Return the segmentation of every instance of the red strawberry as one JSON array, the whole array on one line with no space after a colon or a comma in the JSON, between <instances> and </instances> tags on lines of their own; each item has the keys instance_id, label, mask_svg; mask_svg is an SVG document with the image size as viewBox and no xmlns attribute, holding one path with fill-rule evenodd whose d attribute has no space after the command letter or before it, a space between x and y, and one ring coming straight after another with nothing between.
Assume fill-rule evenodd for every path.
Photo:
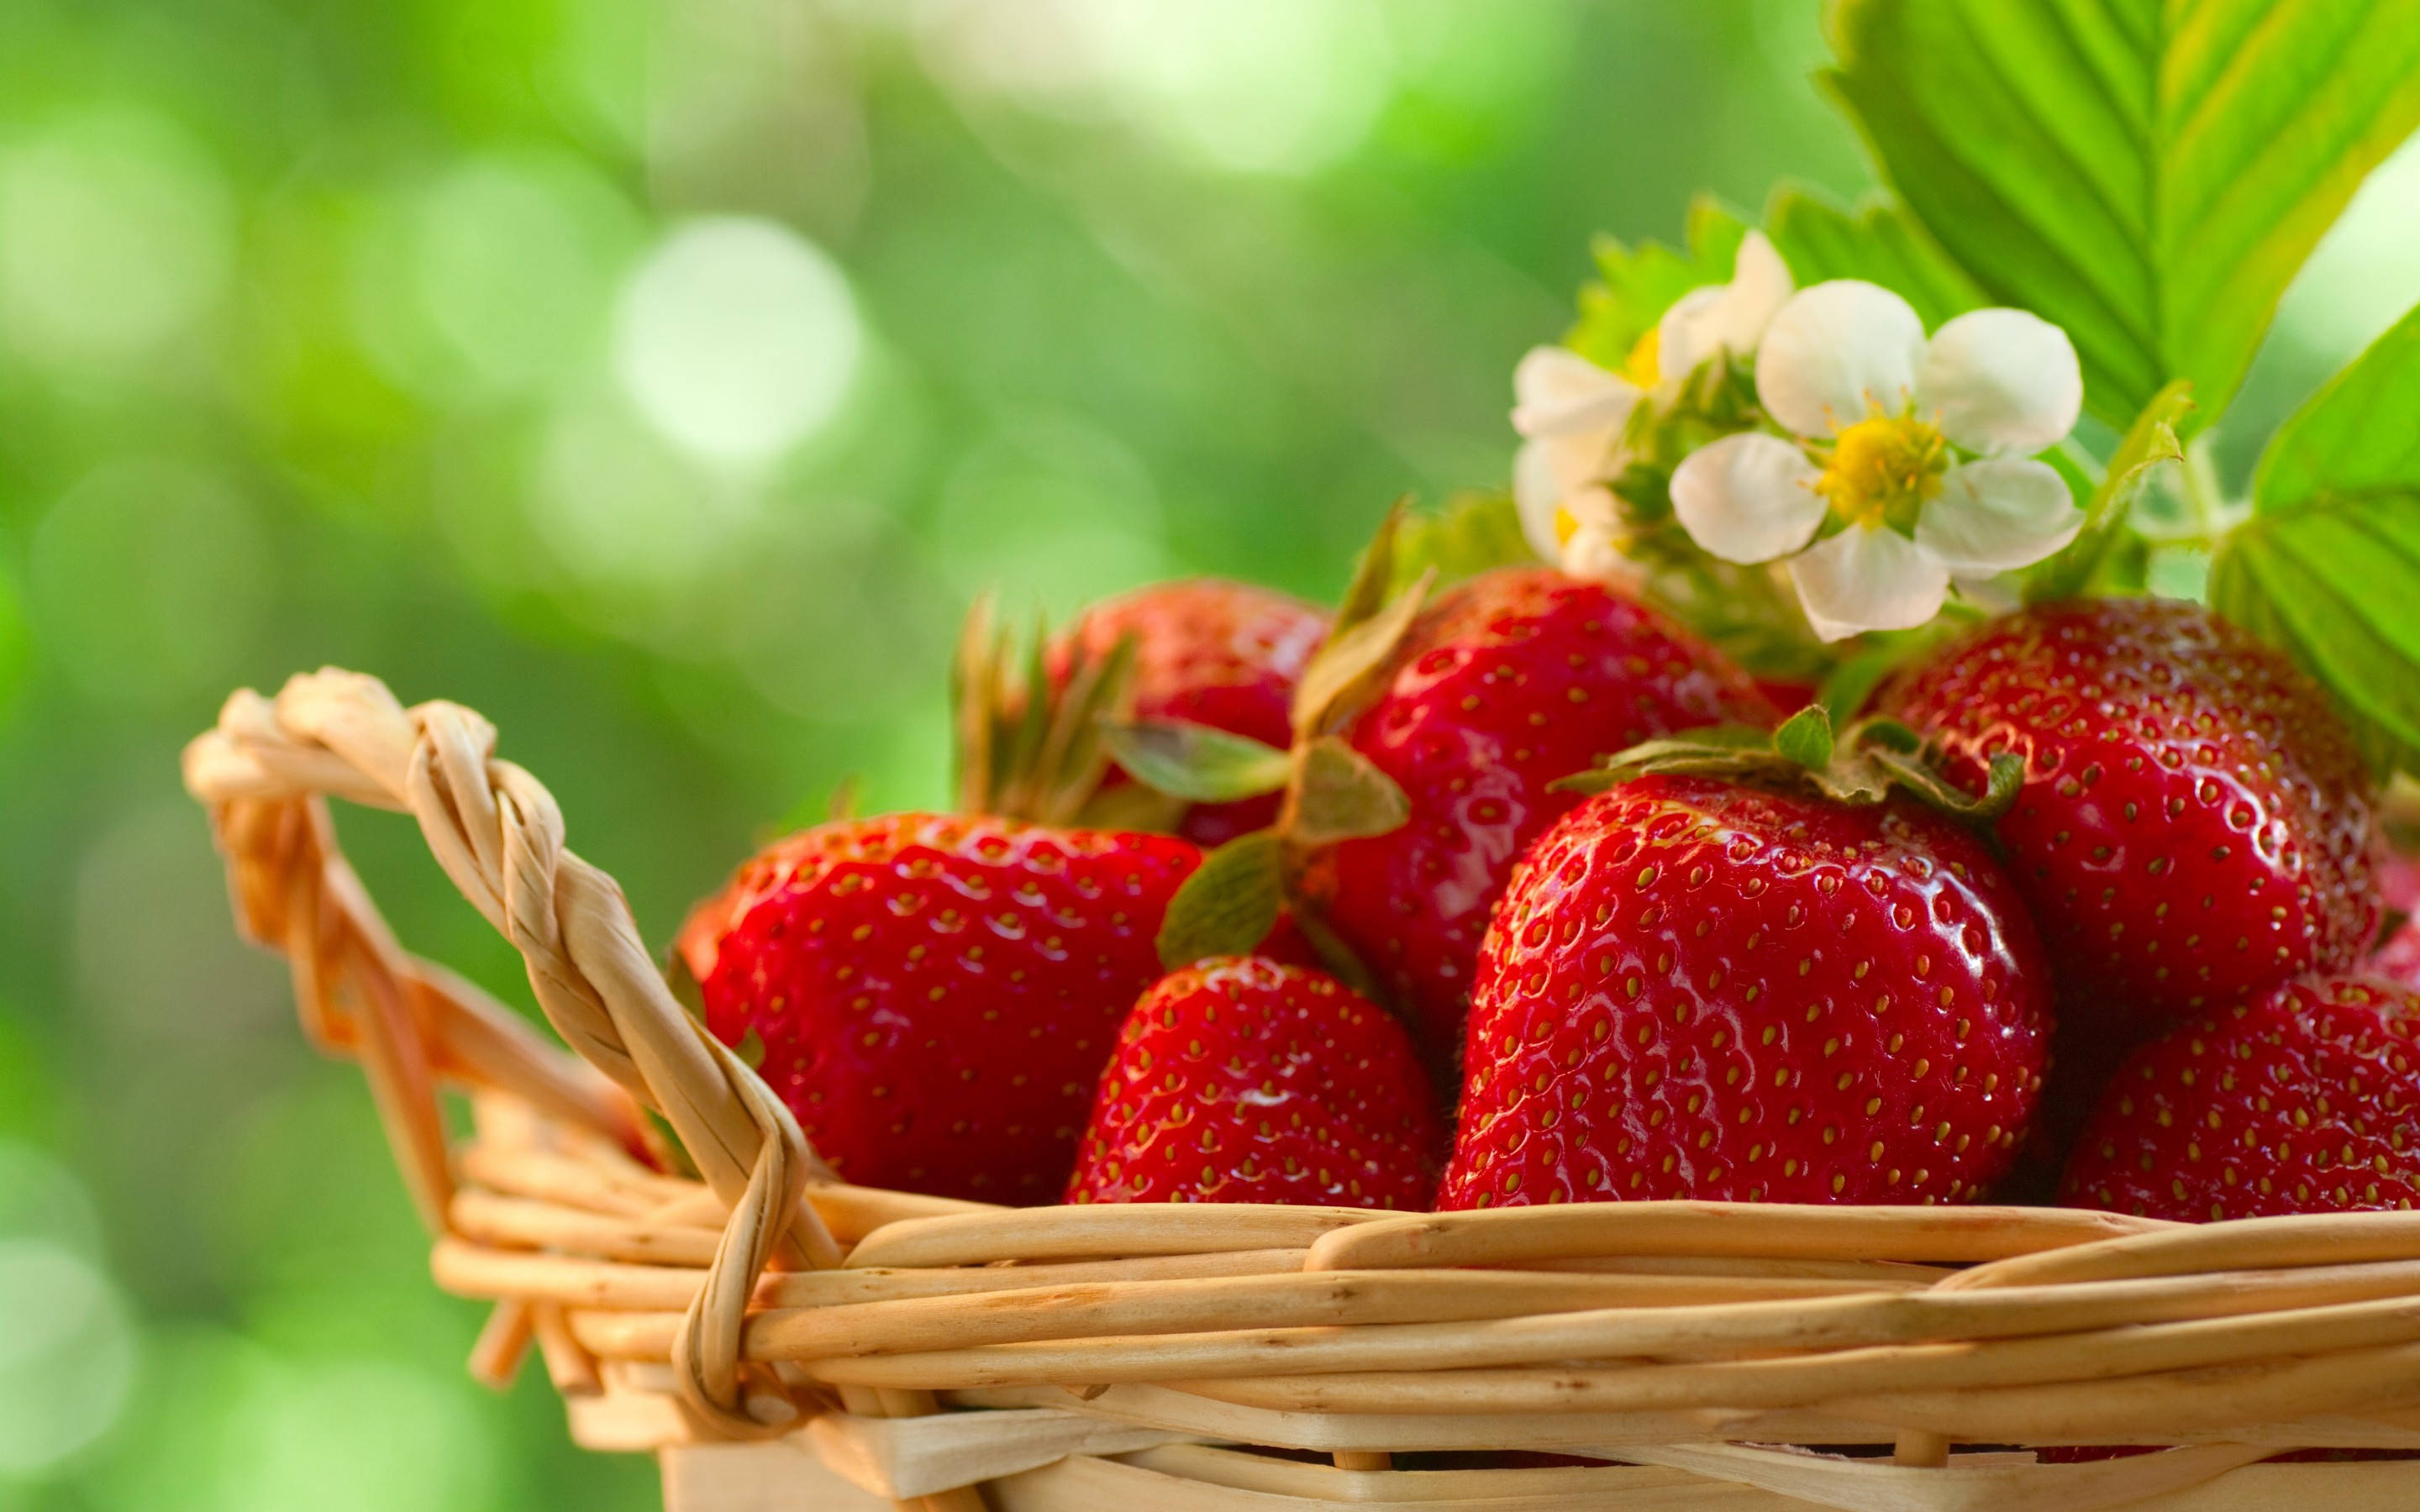
<instances>
[{"instance_id":1,"label":"red strawberry","mask_svg":"<svg viewBox=\"0 0 2420 1512\"><path fill-rule=\"evenodd\" d=\"M1251 957L1227 957L1178 970L1146 993L1128 1015L1100 1088L1067 1192L1068 1202L1212 1201L1319 1204L1425 1211L1440 1132L1428 1081L1400 1022L1321 972Z\"/></svg>"},{"instance_id":2,"label":"red strawberry","mask_svg":"<svg viewBox=\"0 0 2420 1512\"><path fill-rule=\"evenodd\" d=\"M2037 1102L2050 1026L2046 972L2014 889L1980 842L1959 825L1900 796L1861 808L1702 776L1646 776L1589 798L1532 847L1506 893L1480 962L1456 1148L1439 1191L1442 1209L1575 1200L1658 1198L1913 1203L1973 1198L2006 1171Z\"/></svg>"},{"instance_id":3,"label":"red strawberry","mask_svg":"<svg viewBox=\"0 0 2420 1512\"><path fill-rule=\"evenodd\" d=\"M1775 713L1741 671L1671 620L1599 586L1547 569L1505 568L1476 576L1450 588L1421 614L1392 656L1381 692L1353 721L1350 744L1403 790L1409 801L1409 822L1393 832L1335 845L1304 881L1330 925L1396 997L1433 1063L1449 1062L1459 1044L1481 939L1517 859L1538 835L1580 799L1547 786L1645 738L1724 721L1771 725Z\"/></svg>"},{"instance_id":4,"label":"red strawberry","mask_svg":"<svg viewBox=\"0 0 2420 1512\"><path fill-rule=\"evenodd\" d=\"M2419 991L2354 975L2313 975L2279 985L2261 995L2179 1026L2137 1052L2108 1088L2069 1162L2061 1199L2071 1204L2186 1221L2214 1220L2305 1211L2410 1208L2420 1194L2412 1149L2420 1136Z\"/></svg>"},{"instance_id":5,"label":"red strawberry","mask_svg":"<svg viewBox=\"0 0 2420 1512\"><path fill-rule=\"evenodd\" d=\"M1249 584L1205 578L1151 585L1094 605L1050 647L1048 667L1053 683L1063 683L1074 649L1102 659L1127 635L1136 639L1132 717L1147 720L1177 720L1204 725L1282 748L1290 742L1289 707L1301 672L1328 632L1326 613L1289 595ZM1187 810L1178 831L1206 848L1272 822L1280 800L1273 795L1227 803L1195 805Z\"/></svg>"},{"instance_id":6,"label":"red strawberry","mask_svg":"<svg viewBox=\"0 0 2420 1512\"><path fill-rule=\"evenodd\" d=\"M853 1182L1002 1201L1048 1202L1059 1192L1119 1021L1161 970L1153 943L1170 897L1201 862L1196 847L1173 837L1047 828L990 818L911 813L824 825L787 838L753 859L684 927L679 949L701 986L707 1026L728 1044L753 1033L764 1048L759 1071L792 1109L812 1144Z\"/></svg>"},{"instance_id":7,"label":"red strawberry","mask_svg":"<svg viewBox=\"0 0 2420 1512\"><path fill-rule=\"evenodd\" d=\"M1784 714L1794 713L1815 702L1819 692L1817 686L1794 678L1758 676L1751 679L1755 686L1767 699L1777 712Z\"/></svg>"},{"instance_id":8,"label":"red strawberry","mask_svg":"<svg viewBox=\"0 0 2420 1512\"><path fill-rule=\"evenodd\" d=\"M2080 1030L2096 1024L2122 1039L2193 1011L2224 1005L2304 970L2347 968L2366 950L2379 918L2372 868L2374 820L2369 783L2350 738L2318 690L2273 651L2195 604L2145 599L2060 603L2028 609L1988 625L1886 689L1883 707L1946 742L1951 773L1974 784L1989 753L2013 750L2028 761L2025 786L1997 827Z\"/></svg>"}]
</instances>

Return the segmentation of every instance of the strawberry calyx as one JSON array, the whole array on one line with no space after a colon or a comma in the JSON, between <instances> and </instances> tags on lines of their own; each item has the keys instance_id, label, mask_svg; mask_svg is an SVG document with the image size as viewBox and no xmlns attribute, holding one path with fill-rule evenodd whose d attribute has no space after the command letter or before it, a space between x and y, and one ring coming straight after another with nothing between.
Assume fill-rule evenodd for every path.
<instances>
[{"instance_id":1,"label":"strawberry calyx","mask_svg":"<svg viewBox=\"0 0 2420 1512\"><path fill-rule=\"evenodd\" d=\"M1435 583L1436 571L1429 567L1399 593L1392 588L1404 501L1396 501L1363 555L1327 641L1304 670L1292 707L1293 744L1286 749L1184 720L1102 719L1103 750L1147 788L1183 802L1226 802L1270 793L1284 795L1277 823L1215 848L1171 900L1157 940L1162 961L1174 970L1210 955L1249 953L1290 903L1295 922L1334 973L1359 991L1371 992L1369 974L1307 904L1296 883L1311 854L1343 841L1388 833L1408 821L1409 800L1398 785L1340 733L1380 691L1386 671Z\"/></svg>"},{"instance_id":2,"label":"strawberry calyx","mask_svg":"<svg viewBox=\"0 0 2420 1512\"><path fill-rule=\"evenodd\" d=\"M983 595L970 608L959 638L952 682L957 762L957 807L960 810L1052 825L1153 830L1170 830L1183 804L1150 788L1103 786L1112 759L1104 728L1131 712L1139 645L1134 635L1122 636L1105 655L1089 655L1080 642L1069 646L1066 675L1055 685L1046 668L1049 627L1038 622L1026 643L999 617L992 595Z\"/></svg>"},{"instance_id":3,"label":"strawberry calyx","mask_svg":"<svg viewBox=\"0 0 2420 1512\"><path fill-rule=\"evenodd\" d=\"M1884 716L1862 717L1836 735L1829 710L1820 702L1803 709L1773 732L1729 724L1644 742L1608 758L1602 765L1552 783L1559 790L1596 794L1649 774L1699 775L1813 792L1828 800L1854 807L1882 803L1894 790L1900 790L1953 820L1986 828L2012 807L2024 777L2024 758L2005 751L1991 759L1985 793L1972 795L1943 774L1938 753L1907 725Z\"/></svg>"}]
</instances>

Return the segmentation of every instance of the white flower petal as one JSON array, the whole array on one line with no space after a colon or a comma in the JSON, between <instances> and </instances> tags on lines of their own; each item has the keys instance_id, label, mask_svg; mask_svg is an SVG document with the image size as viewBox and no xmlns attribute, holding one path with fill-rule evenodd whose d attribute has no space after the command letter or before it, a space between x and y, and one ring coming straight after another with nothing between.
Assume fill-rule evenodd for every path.
<instances>
[{"instance_id":1,"label":"white flower petal","mask_svg":"<svg viewBox=\"0 0 2420 1512\"><path fill-rule=\"evenodd\" d=\"M1989 615L1996 616L2015 612L2023 604L2022 579L2013 574L1981 574L1952 572L1953 584L1962 597Z\"/></svg>"},{"instance_id":2,"label":"white flower petal","mask_svg":"<svg viewBox=\"0 0 2420 1512\"><path fill-rule=\"evenodd\" d=\"M1787 564L1810 624L1823 640L1837 640L1865 630L1910 628L1927 623L1941 609L1950 579L1947 568L1908 538L1885 527L1852 526L1795 557Z\"/></svg>"},{"instance_id":3,"label":"white flower petal","mask_svg":"<svg viewBox=\"0 0 2420 1512\"><path fill-rule=\"evenodd\" d=\"M1747 232L1736 255L1732 281L1728 285L1704 286L1688 291L1666 312L1657 328L1658 370L1668 378L1683 378L1722 349L1743 357L1754 351L1769 321L1795 289L1788 268L1764 234L1752 230Z\"/></svg>"},{"instance_id":4,"label":"white flower petal","mask_svg":"<svg viewBox=\"0 0 2420 1512\"><path fill-rule=\"evenodd\" d=\"M2084 388L2076 352L2063 330L2024 310L1997 308L1971 312L1948 321L1932 336L1917 376L1916 393L1920 410L1937 414L1939 426L1951 440L1973 451L2035 453L2056 443L2072 430L2080 412Z\"/></svg>"},{"instance_id":5,"label":"white flower petal","mask_svg":"<svg viewBox=\"0 0 2420 1512\"><path fill-rule=\"evenodd\" d=\"M1752 353L1775 316L1797 290L1792 275L1776 249L1761 231L1748 230L1736 255L1727 305L1730 318L1724 333L1725 344L1737 354Z\"/></svg>"},{"instance_id":6,"label":"white flower petal","mask_svg":"<svg viewBox=\"0 0 2420 1512\"><path fill-rule=\"evenodd\" d=\"M2072 540L2085 519L2063 479L2051 466L2029 458L1990 458L1951 468L1943 477L1941 493L1926 504L1915 527L1915 543L1957 572L1996 572L2029 565L2053 554Z\"/></svg>"},{"instance_id":7,"label":"white flower petal","mask_svg":"<svg viewBox=\"0 0 2420 1512\"><path fill-rule=\"evenodd\" d=\"M1823 437L1865 418L1872 408L1896 412L1909 401L1925 347L1922 321L1902 298L1873 284L1843 279L1821 284L1793 295L1776 312L1758 349L1757 380L1760 399L1768 413L1784 426L1802 435Z\"/></svg>"},{"instance_id":8,"label":"white flower petal","mask_svg":"<svg viewBox=\"0 0 2420 1512\"><path fill-rule=\"evenodd\" d=\"M1512 485L1517 512L1526 539L1543 561L1555 562L1561 548L1556 532L1555 517L1564 491L1551 439L1525 442L1515 455Z\"/></svg>"},{"instance_id":9,"label":"white flower petal","mask_svg":"<svg viewBox=\"0 0 2420 1512\"><path fill-rule=\"evenodd\" d=\"M1827 509L1811 486L1822 474L1792 443L1761 432L1746 432L1717 439L1685 457L1670 479L1670 493L1676 516L1696 545L1722 560L1743 563L1766 562L1799 548L1813 535Z\"/></svg>"},{"instance_id":10,"label":"white flower petal","mask_svg":"<svg viewBox=\"0 0 2420 1512\"><path fill-rule=\"evenodd\" d=\"M1627 379L1599 366L1566 347L1539 346L1523 356L1514 372L1516 404L1511 418L1519 434L1531 438L1591 430L1620 430L1641 395L1641 391Z\"/></svg>"},{"instance_id":11,"label":"white flower petal","mask_svg":"<svg viewBox=\"0 0 2420 1512\"><path fill-rule=\"evenodd\" d=\"M1642 566L1622 550L1619 532L1597 523L1583 523L1562 548L1560 566L1571 577L1626 590L1637 588L1645 579Z\"/></svg>"},{"instance_id":12,"label":"white flower petal","mask_svg":"<svg viewBox=\"0 0 2420 1512\"><path fill-rule=\"evenodd\" d=\"M1726 285L1704 285L1688 290L1663 314L1657 328L1656 353L1659 377L1683 378L1720 348L1729 293Z\"/></svg>"},{"instance_id":13,"label":"white flower petal","mask_svg":"<svg viewBox=\"0 0 2420 1512\"><path fill-rule=\"evenodd\" d=\"M1610 431L1550 436L1525 442L1515 455L1512 482L1515 503L1527 538L1544 560L1551 562L1558 558L1560 543L1556 519L1558 510L1566 508L1590 485L1606 478L1614 468L1616 447Z\"/></svg>"},{"instance_id":14,"label":"white flower petal","mask_svg":"<svg viewBox=\"0 0 2420 1512\"><path fill-rule=\"evenodd\" d=\"M1571 518L1573 528L1617 532L1621 524L1621 505L1611 488L1604 483L1593 483L1575 488L1566 493L1561 502L1561 508Z\"/></svg>"}]
</instances>

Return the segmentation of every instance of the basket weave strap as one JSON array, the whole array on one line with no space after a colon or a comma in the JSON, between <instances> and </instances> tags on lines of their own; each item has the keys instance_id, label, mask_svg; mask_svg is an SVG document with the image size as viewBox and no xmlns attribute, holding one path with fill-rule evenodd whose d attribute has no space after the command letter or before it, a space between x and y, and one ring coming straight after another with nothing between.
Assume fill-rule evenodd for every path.
<instances>
[{"instance_id":1,"label":"basket weave strap","mask_svg":"<svg viewBox=\"0 0 2420 1512\"><path fill-rule=\"evenodd\" d=\"M243 928L289 956L306 1026L323 1044L361 1054L413 1197L432 1226L442 1228L452 1185L435 1088L440 1074L501 1087L607 1132L628 1132L607 1089L579 1074L499 1004L400 951L338 850L322 799L330 795L412 814L437 860L467 899L520 951L544 1015L581 1057L669 1123L730 1215L711 1269L680 1330L674 1358L685 1400L721 1431L737 1437L782 1427L796 1411L779 1393L741 1382L740 1325L755 1280L780 1245L810 1266L836 1265L840 1249L799 1196L818 1164L787 1110L757 1075L680 1008L653 964L623 895L610 877L565 848L561 812L549 791L521 768L494 757L495 729L474 712L442 701L405 709L379 680L329 669L291 679L273 701L240 691L184 753L186 785L210 810Z\"/></svg>"}]
</instances>

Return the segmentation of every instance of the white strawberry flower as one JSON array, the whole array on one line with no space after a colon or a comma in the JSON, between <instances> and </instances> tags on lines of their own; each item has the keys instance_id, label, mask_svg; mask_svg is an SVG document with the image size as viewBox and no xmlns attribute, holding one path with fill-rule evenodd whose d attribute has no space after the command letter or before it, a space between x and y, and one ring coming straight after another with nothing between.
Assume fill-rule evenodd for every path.
<instances>
[{"instance_id":1,"label":"white strawberry flower","mask_svg":"<svg viewBox=\"0 0 2420 1512\"><path fill-rule=\"evenodd\" d=\"M1834 281L1796 293L1772 318L1756 355L1759 402L1789 437L1752 431L1717 439L1685 458L1670 480L1675 515L1696 543L1714 556L1743 564L1784 559L1810 624L1823 640L1923 625L1940 610L1953 579L1985 578L2043 560L2071 541L2084 521L2058 472L2033 456L2070 434L2081 410L2082 382L2074 348L2059 328L2018 309L1983 309L1952 318L1928 340L1917 314L1901 297L1867 282Z\"/></svg>"},{"instance_id":2,"label":"white strawberry flower","mask_svg":"<svg viewBox=\"0 0 2420 1512\"><path fill-rule=\"evenodd\" d=\"M1730 284L1693 288L1665 313L1658 325L1637 344L1619 373L1561 347L1535 347L1515 366L1512 425L1526 440L1514 462L1514 495L1525 532L1538 554L1576 576L1601 579L1626 574L1620 553L1619 507L1604 485L1627 464L1620 445L1634 410L1652 395L1668 400L1690 373L1720 350L1745 357L1795 287L1787 267L1765 236L1751 229L1738 248Z\"/></svg>"}]
</instances>

